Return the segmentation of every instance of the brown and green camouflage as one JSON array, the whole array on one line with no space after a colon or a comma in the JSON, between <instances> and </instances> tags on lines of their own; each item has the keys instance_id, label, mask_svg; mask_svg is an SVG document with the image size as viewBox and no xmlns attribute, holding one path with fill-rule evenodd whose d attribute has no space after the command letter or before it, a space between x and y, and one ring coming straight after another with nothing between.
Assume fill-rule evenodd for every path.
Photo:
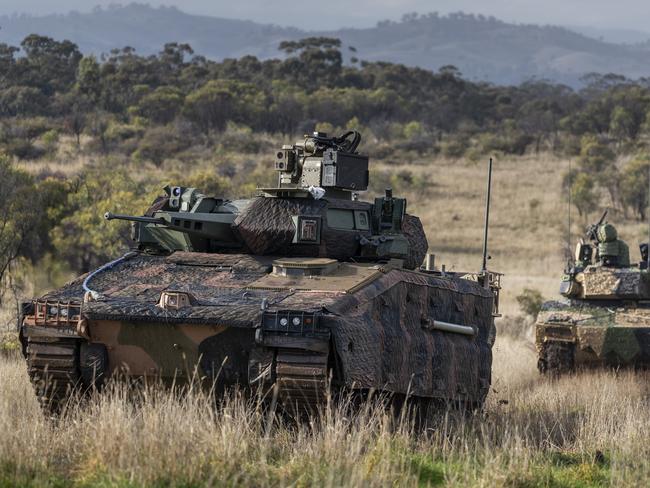
<instances>
[{"instance_id":1,"label":"brown and green camouflage","mask_svg":"<svg viewBox=\"0 0 650 488\"><path fill-rule=\"evenodd\" d=\"M30 375L43 402L57 406L77 387L101 387L107 378L121 376L160 378L177 383L195 377L220 391L236 385L252 390L277 391L282 404L314 408L330 388L381 392L424 399L482 404L490 387L497 275L464 275L419 268L428 246L419 218L406 214L406 201L388 194L372 203L360 202L343 192L347 184L363 191L367 172L355 165L346 184L343 155L332 157L338 162L336 186L323 195L298 183L291 187L291 175L284 174L288 150L278 153L280 182L277 189L265 189L257 198L231 202L208 198L191 189L167 188L167 196L157 201L144 217L132 218L138 249L23 306L21 334ZM346 164L363 165L363 160L353 152ZM313 159L321 156L318 151L310 153L310 166L318 168Z\"/></svg>"},{"instance_id":2,"label":"brown and green camouflage","mask_svg":"<svg viewBox=\"0 0 650 488\"><path fill-rule=\"evenodd\" d=\"M551 301L544 304L538 316L536 326L536 344L539 355L538 366L540 372L561 373L575 370L579 368L616 367L646 368L650 366L650 302L649 275L645 261L638 266L630 267L627 244L617 239L616 231L610 223L594 227L596 236L617 246L604 247L600 241L593 247L599 250L594 263L591 259L591 248L582 241L578 246L575 265L565 273L560 290L565 301ZM620 256L615 266L608 261L611 256ZM618 254L611 251L613 247ZM605 258L604 251L608 252Z\"/></svg>"}]
</instances>

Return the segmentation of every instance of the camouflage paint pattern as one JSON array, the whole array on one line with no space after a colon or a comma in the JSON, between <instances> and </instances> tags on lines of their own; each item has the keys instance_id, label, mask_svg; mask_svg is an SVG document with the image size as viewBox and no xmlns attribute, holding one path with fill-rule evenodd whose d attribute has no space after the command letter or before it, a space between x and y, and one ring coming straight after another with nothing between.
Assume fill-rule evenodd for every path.
<instances>
[{"instance_id":1,"label":"camouflage paint pattern","mask_svg":"<svg viewBox=\"0 0 650 488\"><path fill-rule=\"evenodd\" d=\"M554 369L547 364L549 351L559 344L570 353L565 357L567 364L557 365L560 370L571 370L581 367L628 367L645 368L650 367L650 307L636 302L603 303L572 300L568 302L547 302L538 316L536 327L536 344L540 356L539 367L542 372Z\"/></svg>"},{"instance_id":2,"label":"camouflage paint pattern","mask_svg":"<svg viewBox=\"0 0 650 488\"><path fill-rule=\"evenodd\" d=\"M83 302L82 313L86 319L89 342L106 346L108 358L107 375L157 376L179 379L197 374L201 377L213 378L216 370L225 384L248 384L248 363L264 356L264 351L293 347L288 343L260 345L254 337L264 314L290 310L320 314L320 325L331 332L331 342L327 344L336 384L362 390L374 389L431 398L482 403L490 386L491 348L494 338L492 293L475 282L453 276L411 271L390 264L360 263L340 263L331 274L309 278L271 274L272 257L229 254L177 252L168 256L136 255L98 276L94 285L103 298L83 301L82 277L45 297ZM158 304L161 292L171 290L192 294L193 305L176 310L164 310ZM433 329L434 321L464 324L474 329L475 335L461 335ZM39 331L33 329L25 334L29 338L38 336ZM299 346L310 348L308 337ZM268 307L263 311L261 307L263 299Z\"/></svg>"}]
</instances>

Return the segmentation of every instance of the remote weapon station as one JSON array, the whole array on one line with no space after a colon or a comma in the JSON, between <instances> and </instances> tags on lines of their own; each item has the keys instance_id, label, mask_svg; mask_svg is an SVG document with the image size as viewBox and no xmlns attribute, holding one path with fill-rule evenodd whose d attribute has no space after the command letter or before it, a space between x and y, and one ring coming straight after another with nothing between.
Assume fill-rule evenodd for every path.
<instances>
[{"instance_id":1,"label":"remote weapon station","mask_svg":"<svg viewBox=\"0 0 650 488\"><path fill-rule=\"evenodd\" d=\"M538 316L536 327L536 343L539 355L538 368L540 372L556 374L572 371L581 367L630 367L647 368L650 364L650 273L648 267L648 243L640 244L641 262L637 265L631 265L628 245L619 238L615 227L605 221L606 211L597 223L589 226L577 245L574 259L569 262L561 283L560 292L565 298L563 302L553 301L544 304Z\"/></svg>"},{"instance_id":2,"label":"remote weapon station","mask_svg":"<svg viewBox=\"0 0 650 488\"><path fill-rule=\"evenodd\" d=\"M420 219L407 213L407 201L387 191L370 203L358 201L356 193L368 189L368 157L357 153L361 135L352 131L334 139L318 132L295 144L284 146L274 154L278 183L250 199L230 200L203 195L198 189L169 185L142 217L106 213L106 219L132 221L134 250L42 297L23 304L19 330L31 379L43 404L55 411L74 389L100 388L110 376L152 377L179 382L189 376L199 377L219 391L234 385L275 393L283 407L312 411L331 388L370 391L474 405L482 404L490 387L494 319L498 305L499 275L484 268L480 273L450 273L434 269L432 255L422 265L428 246Z\"/></svg>"}]
</instances>

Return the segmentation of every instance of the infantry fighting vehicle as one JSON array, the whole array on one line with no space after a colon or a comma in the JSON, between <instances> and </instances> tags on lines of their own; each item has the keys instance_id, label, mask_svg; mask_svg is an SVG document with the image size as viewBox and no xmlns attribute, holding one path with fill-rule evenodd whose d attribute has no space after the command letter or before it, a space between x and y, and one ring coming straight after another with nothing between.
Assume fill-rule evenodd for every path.
<instances>
[{"instance_id":1,"label":"infantry fighting vehicle","mask_svg":"<svg viewBox=\"0 0 650 488\"><path fill-rule=\"evenodd\" d=\"M419 218L406 213L407 200L393 196L391 191L369 203L357 200L357 192L368 189L368 157L357 153L361 135L353 131L334 138L318 132L295 144L282 146L274 156L279 183L271 188L261 188L255 199L229 200L207 196L196 189L169 185L142 217L107 214L105 218L132 221L135 248L123 256L23 306L20 333L29 372L39 398L54 409L75 389L100 387L110 376L152 377L176 381L196 375L219 391L234 385L273 392L283 405L312 409L323 399L328 388L386 392L393 394L481 405L490 387L494 321L500 276L486 271L474 274L437 272L431 264L420 268L429 245Z\"/></svg>"},{"instance_id":2,"label":"infantry fighting vehicle","mask_svg":"<svg viewBox=\"0 0 650 488\"><path fill-rule=\"evenodd\" d=\"M641 263L631 265L628 245L618 237L615 227L605 221L606 211L597 223L588 227L585 235L577 244L574 262L567 267L560 286L560 293L565 297L564 301L552 301L544 304L537 320L536 329L536 343L539 355L538 368L540 372L556 374L572 371L577 368L606 367L626 367L647 368L650 364L650 272L648 268L648 244L640 244Z\"/></svg>"}]
</instances>

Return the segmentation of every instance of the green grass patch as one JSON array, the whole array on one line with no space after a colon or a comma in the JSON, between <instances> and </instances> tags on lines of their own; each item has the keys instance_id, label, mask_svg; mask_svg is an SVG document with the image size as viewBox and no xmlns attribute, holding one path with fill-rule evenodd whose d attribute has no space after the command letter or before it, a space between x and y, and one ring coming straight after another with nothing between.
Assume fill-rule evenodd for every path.
<instances>
[{"instance_id":1,"label":"green grass patch","mask_svg":"<svg viewBox=\"0 0 650 488\"><path fill-rule=\"evenodd\" d=\"M556 451L539 460L528 473L515 475L507 481L506 485L517 488L525 488L542 487L553 488L594 488L610 486L610 464L607 456L599 452L591 453L571 453Z\"/></svg>"},{"instance_id":2,"label":"green grass patch","mask_svg":"<svg viewBox=\"0 0 650 488\"><path fill-rule=\"evenodd\" d=\"M423 487L432 486L440 486L444 484L445 480L445 466L442 462L435 460L432 456L419 453L411 453L406 456L411 459L409 459L410 468L417 477L419 486Z\"/></svg>"},{"instance_id":3,"label":"green grass patch","mask_svg":"<svg viewBox=\"0 0 650 488\"><path fill-rule=\"evenodd\" d=\"M14 465L16 464L4 462L0 466L0 488L37 488L64 488L70 486L69 481L44 469L40 469Z\"/></svg>"}]
</instances>

